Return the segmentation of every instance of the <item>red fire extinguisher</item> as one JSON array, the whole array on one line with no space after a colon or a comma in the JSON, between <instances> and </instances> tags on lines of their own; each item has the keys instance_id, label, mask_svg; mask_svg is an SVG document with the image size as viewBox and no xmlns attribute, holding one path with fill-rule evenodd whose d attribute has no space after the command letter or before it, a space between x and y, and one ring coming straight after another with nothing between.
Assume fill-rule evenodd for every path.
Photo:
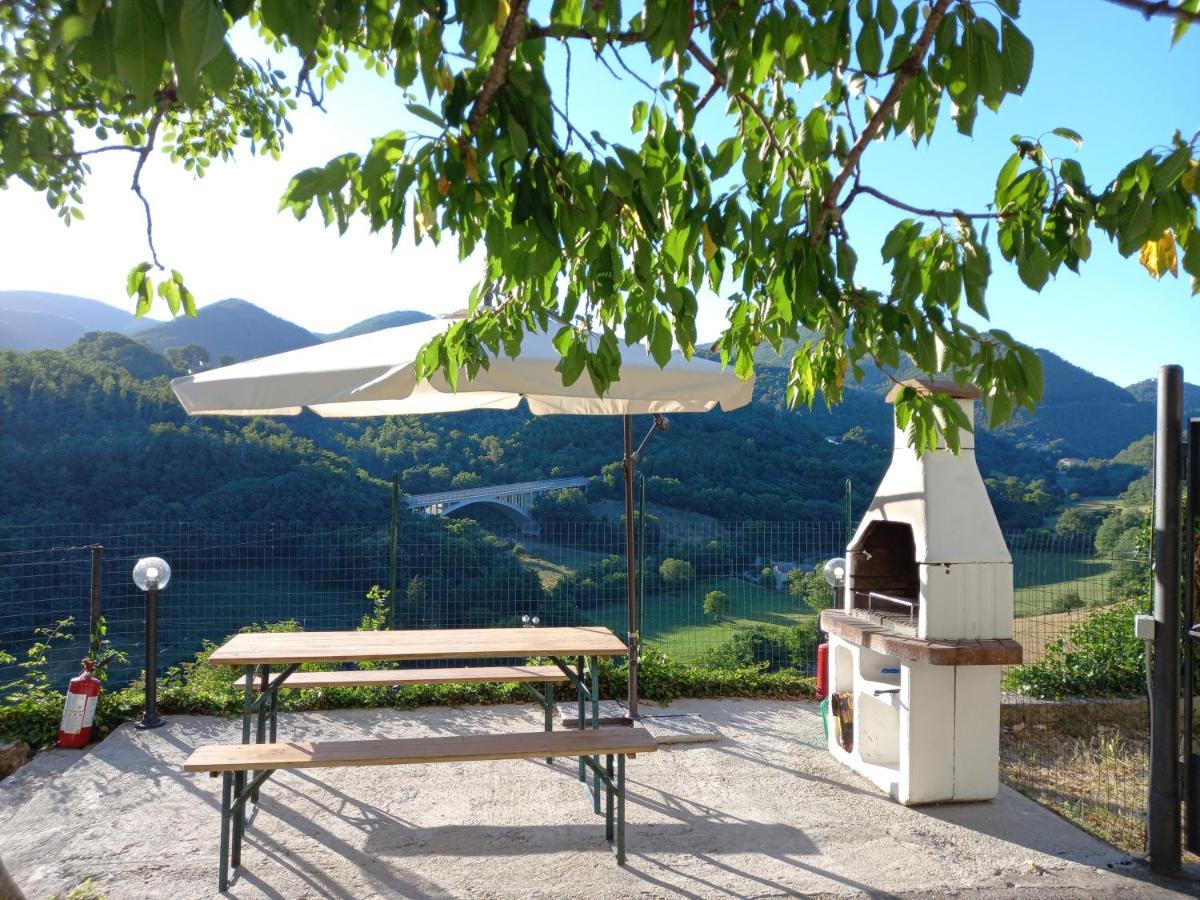
<instances>
[{"instance_id":1,"label":"red fire extinguisher","mask_svg":"<svg viewBox=\"0 0 1200 900\"><path fill-rule=\"evenodd\" d=\"M816 696L818 700L823 700L828 694L828 641L819 645L817 651Z\"/></svg>"},{"instance_id":2,"label":"red fire extinguisher","mask_svg":"<svg viewBox=\"0 0 1200 900\"><path fill-rule=\"evenodd\" d=\"M93 722L101 689L101 682L94 674L95 663L89 659L83 659L83 672L70 681L57 740L57 747L77 749L86 746L90 740Z\"/></svg>"}]
</instances>

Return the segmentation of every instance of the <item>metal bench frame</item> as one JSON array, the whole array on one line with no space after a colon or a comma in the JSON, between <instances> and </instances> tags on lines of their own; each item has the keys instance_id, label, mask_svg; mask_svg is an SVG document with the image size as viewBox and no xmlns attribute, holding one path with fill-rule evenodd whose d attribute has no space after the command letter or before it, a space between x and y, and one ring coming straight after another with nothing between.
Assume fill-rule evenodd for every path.
<instances>
[{"instance_id":1,"label":"metal bench frame","mask_svg":"<svg viewBox=\"0 0 1200 900\"><path fill-rule=\"evenodd\" d=\"M223 771L218 887L220 893L227 890L235 871L241 864L241 852L247 821L247 805L257 800L258 790L277 770L272 769L255 772L239 771ZM580 765L593 771L597 785L603 785L604 793L605 838L615 855L618 865L624 866L626 862L625 831L625 803L626 799L625 770L626 754L606 754L603 766L598 763L599 756L580 756ZM599 791L595 795L599 804Z\"/></svg>"}]
</instances>

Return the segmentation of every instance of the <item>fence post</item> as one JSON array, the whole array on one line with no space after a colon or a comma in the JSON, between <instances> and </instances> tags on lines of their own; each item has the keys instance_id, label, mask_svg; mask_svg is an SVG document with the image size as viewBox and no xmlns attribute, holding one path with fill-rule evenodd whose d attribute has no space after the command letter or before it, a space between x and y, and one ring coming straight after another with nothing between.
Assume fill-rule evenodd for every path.
<instances>
[{"instance_id":1,"label":"fence post","mask_svg":"<svg viewBox=\"0 0 1200 900\"><path fill-rule=\"evenodd\" d=\"M1184 766L1183 796L1186 816L1185 839L1187 849L1193 854L1200 852L1200 757L1194 752L1193 741L1195 674L1195 640L1191 634L1197 623L1195 615L1196 581L1196 520L1200 511L1200 420L1193 418L1188 424L1186 480L1187 488L1186 520L1184 529L1186 554L1184 561L1184 637L1182 645L1184 656L1183 674L1184 718L1183 726Z\"/></svg>"},{"instance_id":2,"label":"fence post","mask_svg":"<svg viewBox=\"0 0 1200 900\"><path fill-rule=\"evenodd\" d=\"M103 546L94 544L89 547L91 555L90 610L89 623L89 652L94 660L99 651L99 621L102 614L102 574Z\"/></svg>"},{"instance_id":3,"label":"fence post","mask_svg":"<svg viewBox=\"0 0 1200 900\"><path fill-rule=\"evenodd\" d=\"M1154 455L1154 617L1156 621L1150 750L1150 780L1147 841L1152 871L1159 875L1178 876L1181 866L1181 843L1179 757L1179 666L1181 574L1180 560L1182 397L1183 374L1180 366L1172 365L1160 368L1157 401L1157 420Z\"/></svg>"},{"instance_id":4,"label":"fence post","mask_svg":"<svg viewBox=\"0 0 1200 900\"><path fill-rule=\"evenodd\" d=\"M388 628L395 629L397 574L398 514L399 488L398 472L394 471L391 484L391 506L389 540L389 595Z\"/></svg>"}]
</instances>

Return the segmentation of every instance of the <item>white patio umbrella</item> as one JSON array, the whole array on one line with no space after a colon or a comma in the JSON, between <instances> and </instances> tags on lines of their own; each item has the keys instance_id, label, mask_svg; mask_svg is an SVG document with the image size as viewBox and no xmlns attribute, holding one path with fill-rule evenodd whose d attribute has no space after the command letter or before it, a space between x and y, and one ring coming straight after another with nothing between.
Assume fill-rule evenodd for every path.
<instances>
[{"instance_id":1,"label":"white patio umbrella","mask_svg":"<svg viewBox=\"0 0 1200 900\"><path fill-rule=\"evenodd\" d=\"M675 354L661 369L644 346L623 347L619 380L600 398L586 376L565 387L555 367L562 358L552 343L553 333L526 334L518 357L497 356L471 380L463 372L454 391L440 373L421 383L415 377L417 355L423 346L454 323L453 319L437 319L342 339L177 378L171 387L190 415L298 415L305 407L325 418L450 413L476 409L514 409L524 401L533 414L623 415L629 635L629 716L637 717L638 624L633 533L633 472L638 453L632 446L632 414L655 414L657 427L663 427L662 414L704 412L719 406L727 412L751 402L754 380L743 381L715 362Z\"/></svg>"}]
</instances>

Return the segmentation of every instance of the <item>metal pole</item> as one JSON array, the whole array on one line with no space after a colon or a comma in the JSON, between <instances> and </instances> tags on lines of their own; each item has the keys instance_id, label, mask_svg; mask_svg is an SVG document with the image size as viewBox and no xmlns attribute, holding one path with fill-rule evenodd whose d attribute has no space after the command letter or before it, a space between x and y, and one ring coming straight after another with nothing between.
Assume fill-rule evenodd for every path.
<instances>
[{"instance_id":1,"label":"metal pole","mask_svg":"<svg viewBox=\"0 0 1200 900\"><path fill-rule=\"evenodd\" d=\"M136 726L141 729L154 729L166 723L158 716L156 700L157 654L157 589L152 588L146 591L145 641L146 645L145 690L145 707L143 716Z\"/></svg>"},{"instance_id":2,"label":"metal pole","mask_svg":"<svg viewBox=\"0 0 1200 900\"><path fill-rule=\"evenodd\" d=\"M1181 574L1180 553L1182 398L1183 373L1179 366L1163 366L1159 372L1154 482L1154 616L1156 624L1150 755L1151 759L1148 821L1148 848L1152 870L1159 875L1178 876L1181 865L1181 839L1179 777L1179 665Z\"/></svg>"},{"instance_id":3,"label":"metal pole","mask_svg":"<svg viewBox=\"0 0 1200 900\"><path fill-rule=\"evenodd\" d=\"M102 592L102 571L103 549L102 545L93 545L89 548L91 552L90 616L90 652L94 661L98 655L100 648L99 623L102 612L101 604Z\"/></svg>"},{"instance_id":4,"label":"metal pole","mask_svg":"<svg viewBox=\"0 0 1200 900\"><path fill-rule=\"evenodd\" d=\"M395 618L397 599L396 593L397 585L397 557L399 485L398 472L393 471L391 487L391 506L389 540L389 564L390 568L388 625L389 629L395 629Z\"/></svg>"},{"instance_id":5,"label":"metal pole","mask_svg":"<svg viewBox=\"0 0 1200 900\"><path fill-rule=\"evenodd\" d=\"M1186 538L1184 610L1184 665L1183 669L1184 711L1184 797L1186 804L1186 823L1185 836L1187 849L1193 853L1200 853L1200 759L1193 746L1195 675L1195 642L1191 632L1196 625L1195 614L1196 520L1200 512L1200 419L1191 419L1188 428L1186 481L1187 479L1187 498L1185 532Z\"/></svg>"},{"instance_id":6,"label":"metal pole","mask_svg":"<svg viewBox=\"0 0 1200 900\"><path fill-rule=\"evenodd\" d=\"M853 536L852 513L852 481L848 477L845 481L845 511L846 515L845 538L844 544L848 546Z\"/></svg>"},{"instance_id":7,"label":"metal pole","mask_svg":"<svg viewBox=\"0 0 1200 900\"><path fill-rule=\"evenodd\" d=\"M626 523L628 643L628 714L631 719L638 719L637 700L638 621L634 525L633 521L634 507L634 460L632 442L632 416L627 414L623 417L624 451L623 465Z\"/></svg>"}]
</instances>

